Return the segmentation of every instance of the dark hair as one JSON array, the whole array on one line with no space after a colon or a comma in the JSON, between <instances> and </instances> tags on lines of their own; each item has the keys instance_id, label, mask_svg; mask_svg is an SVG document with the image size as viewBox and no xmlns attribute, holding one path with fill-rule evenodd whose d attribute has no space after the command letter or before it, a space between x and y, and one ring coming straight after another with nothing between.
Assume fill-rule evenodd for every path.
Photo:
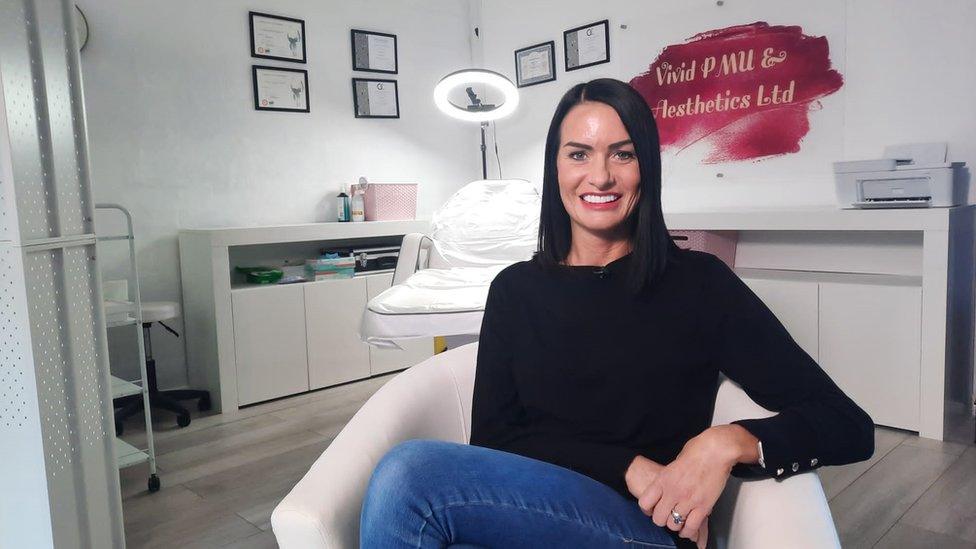
<instances>
[{"instance_id":1,"label":"dark hair","mask_svg":"<svg viewBox=\"0 0 976 549\"><path fill-rule=\"evenodd\" d=\"M571 241L571 226L569 216L562 202L558 184L557 161L561 138L561 124L572 107L587 101L600 102L612 107L620 117L633 143L640 170L640 196L637 204L627 221L633 248L630 263L629 285L635 292L652 284L665 270L668 260L677 249L666 228L661 205L661 166L659 136L650 108L640 94L626 83L611 78L602 78L573 86L560 100L551 122L546 140L542 198L537 252L533 258L545 267L554 267L560 264L569 253Z\"/></svg>"}]
</instances>

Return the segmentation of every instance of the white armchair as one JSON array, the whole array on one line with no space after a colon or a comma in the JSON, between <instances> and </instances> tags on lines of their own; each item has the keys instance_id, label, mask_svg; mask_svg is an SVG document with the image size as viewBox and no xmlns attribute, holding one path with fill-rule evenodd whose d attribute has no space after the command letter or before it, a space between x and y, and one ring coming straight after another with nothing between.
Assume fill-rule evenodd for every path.
<instances>
[{"instance_id":1,"label":"white armchair","mask_svg":"<svg viewBox=\"0 0 976 549\"><path fill-rule=\"evenodd\" d=\"M359 519L363 497L373 469L386 452L399 443L411 439L423 438L467 443L469 439L472 397L478 343L472 343L437 355L401 373L375 393L349 422L301 480L274 510L271 521L279 546L284 549L357 548L359 543ZM730 480L710 519L711 534L718 547L758 549L789 548L840 548L839 541L819 478L813 471L781 480L768 479L747 481ZM766 417L773 414L758 406L734 382L725 379L718 393L712 424L724 424L736 419Z\"/></svg>"}]
</instances>

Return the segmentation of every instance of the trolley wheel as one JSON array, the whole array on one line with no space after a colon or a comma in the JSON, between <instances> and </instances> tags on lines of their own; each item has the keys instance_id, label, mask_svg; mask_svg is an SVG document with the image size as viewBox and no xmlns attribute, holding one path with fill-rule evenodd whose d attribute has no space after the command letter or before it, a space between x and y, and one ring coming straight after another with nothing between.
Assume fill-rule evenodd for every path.
<instances>
[{"instance_id":1,"label":"trolley wheel","mask_svg":"<svg viewBox=\"0 0 976 549\"><path fill-rule=\"evenodd\" d=\"M188 412L185 414L181 414L177 416L177 423L180 428L185 427L191 424L191 417Z\"/></svg>"},{"instance_id":2,"label":"trolley wheel","mask_svg":"<svg viewBox=\"0 0 976 549\"><path fill-rule=\"evenodd\" d=\"M198 410L202 412L211 410L212 406L211 400L209 394L207 394L199 399L198 404Z\"/></svg>"},{"instance_id":3,"label":"trolley wheel","mask_svg":"<svg viewBox=\"0 0 976 549\"><path fill-rule=\"evenodd\" d=\"M155 474L153 474L149 477L148 484L148 488L149 492L153 493L159 491L161 486L159 477Z\"/></svg>"}]
</instances>

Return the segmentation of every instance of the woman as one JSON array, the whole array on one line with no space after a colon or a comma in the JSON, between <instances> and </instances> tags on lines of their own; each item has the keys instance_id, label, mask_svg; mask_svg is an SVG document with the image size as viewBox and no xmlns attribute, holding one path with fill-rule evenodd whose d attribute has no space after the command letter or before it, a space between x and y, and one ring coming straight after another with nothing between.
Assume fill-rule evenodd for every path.
<instances>
[{"instance_id":1,"label":"woman","mask_svg":"<svg viewBox=\"0 0 976 549\"><path fill-rule=\"evenodd\" d=\"M709 516L730 475L784 477L817 468L868 459L873 452L873 424L869 416L849 399L793 340L765 305L721 262L709 254L678 250L667 235L660 203L661 185L659 141L651 112L641 96L622 81L599 79L573 87L558 104L547 137L538 251L532 260L506 267L491 284L480 335L473 402L471 445L412 440L393 449L376 467L363 508L361 532L362 547L706 547ZM755 402L779 414L709 427L720 372L739 383Z\"/></svg>"}]
</instances>

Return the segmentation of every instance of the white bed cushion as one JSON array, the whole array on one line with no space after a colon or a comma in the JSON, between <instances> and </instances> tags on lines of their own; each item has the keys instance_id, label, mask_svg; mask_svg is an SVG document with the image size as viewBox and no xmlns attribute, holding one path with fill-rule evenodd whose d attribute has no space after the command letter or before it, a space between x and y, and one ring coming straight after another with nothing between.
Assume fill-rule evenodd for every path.
<instances>
[{"instance_id":1,"label":"white bed cushion","mask_svg":"<svg viewBox=\"0 0 976 549\"><path fill-rule=\"evenodd\" d=\"M508 265L493 265L484 267L454 267L442 269L423 269L413 274L404 281L389 288L368 302L367 307L371 311L383 314L405 314L447 312L483 311L489 286L496 275Z\"/></svg>"},{"instance_id":2,"label":"white bed cushion","mask_svg":"<svg viewBox=\"0 0 976 549\"><path fill-rule=\"evenodd\" d=\"M383 347L396 347L395 340L421 337L463 335L475 335L479 333L488 290L492 279L508 265L495 265L487 267L455 267L443 269L424 269L413 274L404 281L386 290L369 301L362 321L361 334L366 342Z\"/></svg>"},{"instance_id":3,"label":"white bed cushion","mask_svg":"<svg viewBox=\"0 0 976 549\"><path fill-rule=\"evenodd\" d=\"M364 313L361 326L361 336L365 342L376 347L398 349L397 341L418 338L429 338L435 335L442 336L473 335L479 334L484 311L474 311L404 314L380 314L367 309Z\"/></svg>"}]
</instances>

